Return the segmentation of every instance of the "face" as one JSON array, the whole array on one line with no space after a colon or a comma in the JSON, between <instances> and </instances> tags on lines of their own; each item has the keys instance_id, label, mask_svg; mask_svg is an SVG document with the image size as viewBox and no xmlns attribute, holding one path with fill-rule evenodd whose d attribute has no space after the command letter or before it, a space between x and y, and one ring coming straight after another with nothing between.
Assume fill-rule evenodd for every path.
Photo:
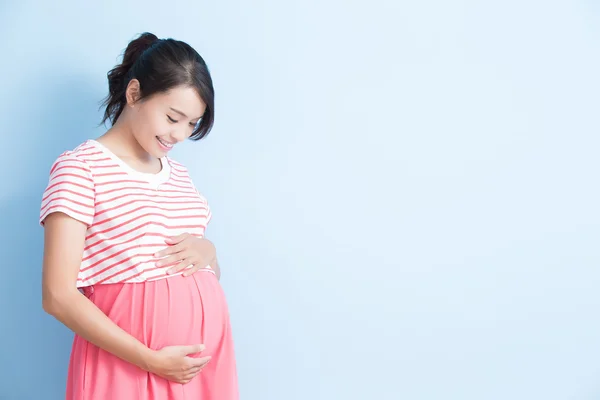
<instances>
[{"instance_id":1,"label":"face","mask_svg":"<svg viewBox=\"0 0 600 400\"><path fill-rule=\"evenodd\" d=\"M136 101L139 91L139 82L133 80L127 89L128 111L129 124L136 140L143 149L152 156L159 158L164 156L172 149L174 145L190 137L204 112L207 107L194 88L184 86L174 88L165 93L158 93L140 101Z\"/></svg>"}]
</instances>

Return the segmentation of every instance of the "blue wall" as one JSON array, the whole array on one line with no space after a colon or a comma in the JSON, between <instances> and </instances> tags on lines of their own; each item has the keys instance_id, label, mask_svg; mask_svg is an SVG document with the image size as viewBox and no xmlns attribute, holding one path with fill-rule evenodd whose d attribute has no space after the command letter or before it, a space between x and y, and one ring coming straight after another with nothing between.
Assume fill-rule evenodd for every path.
<instances>
[{"instance_id":1,"label":"blue wall","mask_svg":"<svg viewBox=\"0 0 600 400\"><path fill-rule=\"evenodd\" d=\"M59 2L17 1L0 3L0 136L4 147L0 181L0 249L3 261L0 283L0 400L62 399L72 334L41 311L40 282L43 230L37 226L39 203L51 162L62 151L101 134L99 102L106 93L106 74L130 39L144 30L185 40L197 48L211 66L217 92L217 126L206 141L181 145L174 157L188 165L200 189L211 202L215 215L209 231L219 250L235 334L242 400L346 399L469 400L580 400L600 398L600 302L599 121L599 6L591 1L355 1L252 2L236 1L114 1L91 4L71 0Z\"/></svg>"}]
</instances>

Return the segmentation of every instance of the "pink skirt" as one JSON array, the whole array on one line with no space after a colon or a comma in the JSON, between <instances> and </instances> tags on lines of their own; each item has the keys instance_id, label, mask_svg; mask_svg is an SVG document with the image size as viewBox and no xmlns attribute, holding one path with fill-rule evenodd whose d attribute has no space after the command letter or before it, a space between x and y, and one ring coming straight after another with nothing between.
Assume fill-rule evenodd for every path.
<instances>
[{"instance_id":1,"label":"pink skirt","mask_svg":"<svg viewBox=\"0 0 600 400\"><path fill-rule=\"evenodd\" d=\"M147 372L112 355L76 335L73 344L69 368L66 396L68 400L238 400L237 376L228 310L223 291L215 275L209 272L198 272L188 277L178 276L142 283L103 284L84 289L84 293L111 319L118 325L150 348L157 350L168 345L182 345L203 344L207 347L200 356L213 356L207 366L189 383L181 384L169 381Z\"/></svg>"}]
</instances>

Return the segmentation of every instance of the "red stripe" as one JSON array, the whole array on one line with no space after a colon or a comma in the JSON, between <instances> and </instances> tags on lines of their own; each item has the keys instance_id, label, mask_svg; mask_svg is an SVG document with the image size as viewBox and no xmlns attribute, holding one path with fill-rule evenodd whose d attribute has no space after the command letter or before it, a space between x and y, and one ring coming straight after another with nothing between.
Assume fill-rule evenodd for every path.
<instances>
[{"instance_id":1,"label":"red stripe","mask_svg":"<svg viewBox=\"0 0 600 400\"><path fill-rule=\"evenodd\" d=\"M93 214L82 212L74 209L68 206L62 205L56 205L47 209L43 214L45 216L49 215L49 214L54 211L51 210L62 209L68 210L80 216L87 217L93 217Z\"/></svg>"},{"instance_id":2,"label":"red stripe","mask_svg":"<svg viewBox=\"0 0 600 400\"><path fill-rule=\"evenodd\" d=\"M103 253L111 249L125 243L114 243L116 244L109 245L87 256L82 259L82 263ZM156 237L161 238L165 240L171 238L171 236L166 235L158 233L144 233L137 236L131 238L127 243L132 242L141 238L142 237ZM141 245L139 246L142 247L165 246L165 248L168 246L166 242L164 243L160 243ZM203 237L202 235L196 235L199 239Z\"/></svg>"},{"instance_id":3,"label":"red stripe","mask_svg":"<svg viewBox=\"0 0 600 400\"><path fill-rule=\"evenodd\" d=\"M63 185L66 182L59 182L55 184L48 187L45 193L47 194L42 198L42 203L46 201L48 198L56 193L63 192L67 192L75 194L81 197L83 197L89 199L93 201L94 197L86 195L83 194L78 192L72 191L69 189L59 189L53 192L49 192L49 190L57 186ZM71 183L67 183L67 184L79 187L87 190L91 190L93 191L94 190L90 188L79 184Z\"/></svg>"},{"instance_id":4,"label":"red stripe","mask_svg":"<svg viewBox=\"0 0 600 400\"><path fill-rule=\"evenodd\" d=\"M136 180L124 179L122 180L117 180L113 181L101 182L97 183L96 186L100 187L102 186L116 184L132 183L136 183L146 185L149 183L141 180ZM106 193L108 192L104 192L102 193Z\"/></svg>"},{"instance_id":5,"label":"red stripe","mask_svg":"<svg viewBox=\"0 0 600 400\"><path fill-rule=\"evenodd\" d=\"M179 175L175 174L172 170L171 176L172 174L171 179L178 181L185 181L189 180L188 176L183 175ZM179 179L174 179L177 178Z\"/></svg>"},{"instance_id":6,"label":"red stripe","mask_svg":"<svg viewBox=\"0 0 600 400\"><path fill-rule=\"evenodd\" d=\"M55 169L50 173L53 174L57 171L63 169L72 169L81 170L86 172L86 174L89 174L89 170L86 168L80 166L68 165L62 165L62 163L61 163L55 167ZM81 176L79 175L78 175L76 176Z\"/></svg>"},{"instance_id":7,"label":"red stripe","mask_svg":"<svg viewBox=\"0 0 600 400\"><path fill-rule=\"evenodd\" d=\"M182 164L170 158L168 158L168 160L172 167L174 167L182 169L186 169Z\"/></svg>"},{"instance_id":8,"label":"red stripe","mask_svg":"<svg viewBox=\"0 0 600 400\"><path fill-rule=\"evenodd\" d=\"M85 278L87 279L91 279L113 268L129 261L134 258L139 257L150 257L154 254L137 254L133 256L112 264L110 266L106 267L101 270L96 272L89 276ZM121 271L123 271L128 270L136 267L143 263L141 261L133 266L128 267L127 269ZM147 261L142 261L145 262L149 262Z\"/></svg>"},{"instance_id":9,"label":"red stripe","mask_svg":"<svg viewBox=\"0 0 600 400\"><path fill-rule=\"evenodd\" d=\"M176 162L171 162L171 168L172 170L180 173L185 174L187 173L187 168L186 168L182 165Z\"/></svg>"},{"instance_id":10,"label":"red stripe","mask_svg":"<svg viewBox=\"0 0 600 400\"><path fill-rule=\"evenodd\" d=\"M127 211L118 215L111 216L103 220L97 221L98 214L96 214L96 220L94 223L95 228L103 224L111 221L115 221L120 218L144 209L154 209L171 212L184 211L206 209L201 207L191 207L175 209L166 209L161 207L149 205L145 205L132 210ZM164 214L156 214L153 213L144 215L151 215L162 216L166 218L192 218L204 215L197 215L175 216Z\"/></svg>"},{"instance_id":11,"label":"red stripe","mask_svg":"<svg viewBox=\"0 0 600 400\"><path fill-rule=\"evenodd\" d=\"M149 223L145 223L137 227L126 232L122 233L110 238L106 239L105 240L101 239L93 243L88 245L84 248L84 252L89 250L94 247L104 242L105 241L111 241L115 239L117 239L126 235L136 230L137 229L143 228L145 226L149 225ZM145 236L155 236L167 238L169 236L166 236L161 234L153 233L146 233ZM91 236L86 236L86 244L88 240L88 238Z\"/></svg>"},{"instance_id":12,"label":"red stripe","mask_svg":"<svg viewBox=\"0 0 600 400\"><path fill-rule=\"evenodd\" d=\"M194 229L201 228L206 229L206 226L201 224L195 225L188 225L170 226L157 222L147 222L143 224L123 233L106 240L112 240L123 236L128 233L132 232L134 230L142 228L148 225L152 224L163 227L167 229ZM97 231L87 236L86 240L90 239L100 234L106 233L112 231L130 223L140 218L135 219L127 222L114 227L109 228L102 231Z\"/></svg>"},{"instance_id":13,"label":"red stripe","mask_svg":"<svg viewBox=\"0 0 600 400\"><path fill-rule=\"evenodd\" d=\"M90 206L90 204L83 203L64 196L60 196L56 197L53 197L50 202L48 202L43 208L42 206L42 211L49 206L52 206L56 201L60 201L63 200L69 203L78 205L88 209L92 209L93 211L93 206Z\"/></svg>"},{"instance_id":14,"label":"red stripe","mask_svg":"<svg viewBox=\"0 0 600 400\"><path fill-rule=\"evenodd\" d=\"M78 153L94 149L96 148L94 145L86 142L86 143L83 144L77 147L76 150Z\"/></svg>"},{"instance_id":15,"label":"red stripe","mask_svg":"<svg viewBox=\"0 0 600 400\"><path fill-rule=\"evenodd\" d=\"M181 183L191 183L191 180L189 179L176 179L173 177L172 176L170 180Z\"/></svg>"},{"instance_id":16,"label":"red stripe","mask_svg":"<svg viewBox=\"0 0 600 400\"><path fill-rule=\"evenodd\" d=\"M83 263L88 260L117 246L122 244L124 243L114 243L116 244L109 245L99 250L94 253L90 254L82 259L82 263ZM142 233L142 234L139 235L131 238L130 241L132 242L139 239L144 236L146 235Z\"/></svg>"},{"instance_id":17,"label":"red stripe","mask_svg":"<svg viewBox=\"0 0 600 400\"><path fill-rule=\"evenodd\" d=\"M157 233L147 232L149 233L145 233L141 236L150 237L156 237L164 239L170 239L174 236L166 235L161 233ZM84 252L95 246L99 243L105 242L102 240L100 240L91 245L86 247L84 250ZM195 234L193 235L201 239L204 238L204 235ZM110 239L118 238L124 235L120 235ZM131 233L133 230L129 231L127 232ZM100 250L97 252L101 252L104 250ZM111 239L107 240L108 241ZM117 243L120 244L122 243Z\"/></svg>"},{"instance_id":18,"label":"red stripe","mask_svg":"<svg viewBox=\"0 0 600 400\"><path fill-rule=\"evenodd\" d=\"M137 248L148 247L155 247L158 245L142 244L135 244L135 245L122 249L116 253L112 253L108 256L93 263L85 267L80 269L81 274L82 273L101 264L122 254L128 252L126 251L132 250ZM139 254L134 255L128 258L129 259L140 256ZM98 273L100 273L110 267L108 267L103 270ZM152 253L150 256L154 255ZM117 262L121 263L122 261Z\"/></svg>"},{"instance_id":19,"label":"red stripe","mask_svg":"<svg viewBox=\"0 0 600 400\"><path fill-rule=\"evenodd\" d=\"M119 191L126 190L144 190L153 195L157 193L165 193L163 192L172 193L197 193L191 186L187 188L191 190L184 191L178 190L169 190L161 189L159 192L158 190L146 187L133 187L129 186L127 187L120 187L112 189L99 192L99 195L105 195ZM147 182L135 181L125 180L127 181L121 181L106 183L97 183L95 187L104 186L110 184L137 183L142 184L147 187L148 183Z\"/></svg>"},{"instance_id":20,"label":"red stripe","mask_svg":"<svg viewBox=\"0 0 600 400\"><path fill-rule=\"evenodd\" d=\"M108 165L97 165L92 167L96 169L103 168L116 168L120 167L116 164L110 164Z\"/></svg>"},{"instance_id":21,"label":"red stripe","mask_svg":"<svg viewBox=\"0 0 600 400\"><path fill-rule=\"evenodd\" d=\"M189 204L192 202L188 201L160 202L160 203L151 199L146 199L142 200L136 199L125 203L117 205L113 207L105 209L96 213L96 216L103 214L107 212L113 211L118 209L135 203L148 202L155 204ZM204 205L206 204L199 199L195 199L200 204ZM207 209L206 205L203 207ZM121 198L123 197L125 196L121 196Z\"/></svg>"},{"instance_id":22,"label":"red stripe","mask_svg":"<svg viewBox=\"0 0 600 400\"><path fill-rule=\"evenodd\" d=\"M168 191L168 193L180 193L189 194L186 196L173 196L155 195L149 194L155 199L163 199L167 200L170 199L174 200L181 199L188 199L195 200L199 199L197 192L190 192ZM96 201L96 206L102 205L106 203L111 203L117 200L122 199L133 196L149 196L145 193L139 193L131 192L129 193L123 194L112 198L101 201ZM151 189L135 188L121 188L110 191L112 193L121 190L128 190L135 189L152 191ZM102 193L98 193L96 199L98 200L99 197L106 194L106 192Z\"/></svg>"},{"instance_id":23,"label":"red stripe","mask_svg":"<svg viewBox=\"0 0 600 400\"><path fill-rule=\"evenodd\" d=\"M60 177L67 177L67 176L79 178L89 182L93 184L93 180L90 178L89 177L75 174L67 173L63 173L65 174L59 174L51 177L51 181L53 181Z\"/></svg>"},{"instance_id":24,"label":"red stripe","mask_svg":"<svg viewBox=\"0 0 600 400\"><path fill-rule=\"evenodd\" d=\"M191 189L195 191L192 184L190 183L186 186L176 185L172 183L168 182L165 184L167 185L179 188L187 189Z\"/></svg>"},{"instance_id":25,"label":"red stripe","mask_svg":"<svg viewBox=\"0 0 600 400\"><path fill-rule=\"evenodd\" d=\"M118 281L119 282L124 282L131 279L150 271L154 271L162 269L168 270L171 266L165 266L161 267L157 267L148 269L145 269L125 278ZM116 276L120 275L133 269L140 265L142 262L126 269L117 272L105 278L97 283L98 284L102 283L111 279ZM166 271L164 274L156 276L151 278L153 280L158 277L170 275Z\"/></svg>"},{"instance_id":26,"label":"red stripe","mask_svg":"<svg viewBox=\"0 0 600 400\"><path fill-rule=\"evenodd\" d=\"M115 176L129 175L128 174L128 173L123 171L119 172L115 172L99 174L95 174L96 177Z\"/></svg>"},{"instance_id":27,"label":"red stripe","mask_svg":"<svg viewBox=\"0 0 600 400\"><path fill-rule=\"evenodd\" d=\"M177 200L186 199L187 202L202 201L197 195L195 196L154 196L154 198L165 202L171 204L178 204L178 202L166 202L166 200ZM96 202L96 206L102 205L105 203L110 203L115 201L113 200L125 199L123 198L140 195L134 193L122 195L112 199L99 202ZM136 199L136 201L141 201L143 200ZM152 200L145 200L148 201L154 201Z\"/></svg>"},{"instance_id":28,"label":"red stripe","mask_svg":"<svg viewBox=\"0 0 600 400\"><path fill-rule=\"evenodd\" d=\"M89 171L87 169L80 166L66 165L67 166L63 165L70 162L73 163L78 163L82 164L84 163L79 160L75 159L61 159L59 158L53 165L50 171L50 175L51 175L57 170L61 168L68 168L81 169L87 171Z\"/></svg>"},{"instance_id":29,"label":"red stripe","mask_svg":"<svg viewBox=\"0 0 600 400\"><path fill-rule=\"evenodd\" d=\"M88 162L96 162L111 161L112 159L113 158L106 157L104 158L92 158L85 160ZM103 154L101 153L93 153L96 154Z\"/></svg>"},{"instance_id":30,"label":"red stripe","mask_svg":"<svg viewBox=\"0 0 600 400\"><path fill-rule=\"evenodd\" d=\"M133 270L145 261L143 261L124 269L119 271L97 282L98 285L109 280L117 276L127 272ZM137 277L148 270L142 270L124 279L122 279L118 282L123 282ZM150 270L154 270L164 268L170 268L168 267L157 267ZM97 273L92 276L85 279L87 280L98 275ZM139 255L142 256L152 256L150 255ZM151 262L150 260L145 262ZM105 269L103 272L107 271ZM77 279L80 280L82 279Z\"/></svg>"},{"instance_id":31,"label":"red stripe","mask_svg":"<svg viewBox=\"0 0 600 400\"><path fill-rule=\"evenodd\" d=\"M97 151L90 153L84 153L83 151L93 150L91 149L93 148L89 148L84 150L82 149L80 154L82 158L83 157L87 157L96 155L103 154L103 152L101 151Z\"/></svg>"},{"instance_id":32,"label":"red stripe","mask_svg":"<svg viewBox=\"0 0 600 400\"><path fill-rule=\"evenodd\" d=\"M93 234L87 238L91 238L99 234L105 233L121 228L134 222L142 218L150 216L158 216L165 217L164 215L156 213L148 213L146 214L142 214L131 219L123 222L119 224L103 230L101 231L97 231ZM176 227L170 227L166 225L156 222L149 222L157 225L162 226L168 229L180 229ZM181 226L181 228L196 228L200 225L188 225L186 226ZM181 218L189 218L187 217L178 217Z\"/></svg>"}]
</instances>

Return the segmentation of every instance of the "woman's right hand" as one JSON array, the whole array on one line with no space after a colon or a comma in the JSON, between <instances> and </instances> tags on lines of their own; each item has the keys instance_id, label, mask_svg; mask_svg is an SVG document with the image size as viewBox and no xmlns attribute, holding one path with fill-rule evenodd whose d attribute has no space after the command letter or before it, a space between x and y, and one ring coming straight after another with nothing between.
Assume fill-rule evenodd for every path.
<instances>
[{"instance_id":1,"label":"woman's right hand","mask_svg":"<svg viewBox=\"0 0 600 400\"><path fill-rule=\"evenodd\" d=\"M168 346L154 352L148 363L148 371L168 380L179 383L184 384L189 382L207 365L211 358L210 356L198 358L189 356L199 353L205 349L205 345L192 345L190 346Z\"/></svg>"}]
</instances>

